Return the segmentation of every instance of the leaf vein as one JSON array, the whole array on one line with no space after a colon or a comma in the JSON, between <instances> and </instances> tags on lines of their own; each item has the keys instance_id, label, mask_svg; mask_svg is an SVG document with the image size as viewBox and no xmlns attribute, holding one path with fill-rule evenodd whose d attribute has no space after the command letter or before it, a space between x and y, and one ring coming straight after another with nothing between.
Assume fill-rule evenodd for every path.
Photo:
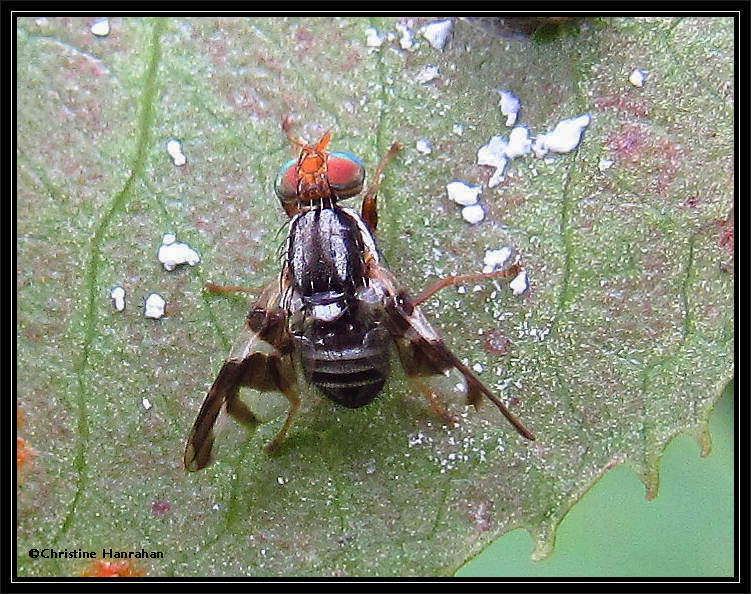
<instances>
[{"instance_id":1,"label":"leaf vein","mask_svg":"<svg viewBox=\"0 0 751 594\"><path fill-rule=\"evenodd\" d=\"M150 58L145 75L145 82L141 100L141 110L138 123L138 134L136 148L136 153L131 172L120 191L113 198L109 208L102 217L92 237L89 253L89 263L85 271L84 291L88 296L84 316L83 342L80 356L76 365L77 387L75 399L77 410L77 428L78 446L73 463L77 475L75 495L67 510L62 524L52 542L56 545L70 528L74 519L76 508L88 482L88 463L86 457L86 452L90 437L89 417L87 402L89 394L86 375L89 365L92 345L96 335L97 325L96 311L99 292L97 285L101 259L101 248L105 234L115 215L123 209L132 191L133 182L143 169L149 137L148 132L153 120L153 102L156 92L156 78L160 57L160 37L164 24L163 19L158 19L155 23L152 35Z\"/></svg>"}]
</instances>

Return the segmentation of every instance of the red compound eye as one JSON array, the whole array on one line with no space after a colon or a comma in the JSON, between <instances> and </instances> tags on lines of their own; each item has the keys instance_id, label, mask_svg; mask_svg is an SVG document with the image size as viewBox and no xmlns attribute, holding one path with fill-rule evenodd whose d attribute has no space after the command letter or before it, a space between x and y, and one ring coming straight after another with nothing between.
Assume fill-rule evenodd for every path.
<instances>
[{"instance_id":1,"label":"red compound eye","mask_svg":"<svg viewBox=\"0 0 751 594\"><path fill-rule=\"evenodd\" d=\"M347 198L357 195L362 189L365 176L365 169L364 164L359 158L352 154L347 152L334 152L329 155L327 162L327 174L329 185L338 198Z\"/></svg>"},{"instance_id":2,"label":"red compound eye","mask_svg":"<svg viewBox=\"0 0 751 594\"><path fill-rule=\"evenodd\" d=\"M275 192L277 196L282 202L289 201L293 201L297 198L298 190L298 175L297 171L298 159L292 159L285 164L279 171L276 177L275 184Z\"/></svg>"}]
</instances>

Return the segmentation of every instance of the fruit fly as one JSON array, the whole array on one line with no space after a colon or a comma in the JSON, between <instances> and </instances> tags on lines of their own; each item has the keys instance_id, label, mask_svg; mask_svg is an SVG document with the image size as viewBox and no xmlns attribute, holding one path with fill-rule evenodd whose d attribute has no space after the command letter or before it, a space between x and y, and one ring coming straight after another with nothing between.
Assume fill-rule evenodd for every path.
<instances>
[{"instance_id":1,"label":"fruit fly","mask_svg":"<svg viewBox=\"0 0 751 594\"><path fill-rule=\"evenodd\" d=\"M493 403L523 437L533 440L534 436L444 343L418 307L441 288L462 282L514 276L521 270L518 265L497 272L455 276L442 279L413 298L384 265L374 236L377 226L377 192L384 168L402 147L395 142L381 161L363 197L360 213L339 203L360 193L366 185L364 163L351 153L327 151L332 135L328 132L312 146L294 137L289 116L282 125L299 157L283 165L275 180L275 192L289 220L286 256L279 277L263 289L246 318L243 328L204 401L188 438L183 460L187 471L201 470L211 462L214 439L213 429L219 415L225 413L249 427L260 423L257 417L238 396L240 386L262 391L278 391L289 400L290 408L282 428L265 449L273 452L283 442L300 407L299 374L336 404L355 409L371 403L382 390L389 376L392 344L413 387L427 398L433 410L449 424L459 420L444 407L439 379L456 372L465 379L467 404L478 405L484 395ZM211 285L215 292L242 288Z\"/></svg>"}]
</instances>

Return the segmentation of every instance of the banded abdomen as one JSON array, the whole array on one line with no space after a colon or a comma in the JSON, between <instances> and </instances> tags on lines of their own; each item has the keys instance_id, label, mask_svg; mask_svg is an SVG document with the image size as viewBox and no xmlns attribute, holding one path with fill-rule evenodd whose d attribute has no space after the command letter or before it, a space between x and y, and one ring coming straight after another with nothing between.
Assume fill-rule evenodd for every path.
<instances>
[{"instance_id":1,"label":"banded abdomen","mask_svg":"<svg viewBox=\"0 0 751 594\"><path fill-rule=\"evenodd\" d=\"M389 375L390 352L390 336L385 327L377 323L364 323L357 318L357 302L344 303L340 302L326 306L332 308L343 307L345 311L335 320L327 321L311 316L301 351L302 365L306 378L334 402L349 408L356 408L371 402L382 389Z\"/></svg>"},{"instance_id":2,"label":"banded abdomen","mask_svg":"<svg viewBox=\"0 0 751 594\"><path fill-rule=\"evenodd\" d=\"M371 402L382 389L388 377L391 339L387 330L358 298L356 293L367 283L364 273L362 233L368 230L355 219L356 215L338 208L319 208L304 213L294 220L290 231L289 264L296 293L300 296L302 312L300 325L292 330L299 344L303 369L307 380L317 386L328 398L345 407L356 408Z\"/></svg>"}]
</instances>

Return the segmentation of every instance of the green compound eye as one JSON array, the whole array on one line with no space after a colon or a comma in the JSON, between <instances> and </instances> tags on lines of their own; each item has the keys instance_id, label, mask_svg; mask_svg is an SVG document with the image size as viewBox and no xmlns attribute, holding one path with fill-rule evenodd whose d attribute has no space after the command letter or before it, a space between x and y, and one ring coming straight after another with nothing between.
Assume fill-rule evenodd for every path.
<instances>
[{"instance_id":1,"label":"green compound eye","mask_svg":"<svg viewBox=\"0 0 751 594\"><path fill-rule=\"evenodd\" d=\"M365 169L363 161L351 153L345 152L333 152L328 156L327 163L327 174L329 185L338 198L348 198L357 195L362 189L364 183L365 173Z\"/></svg>"}]
</instances>

